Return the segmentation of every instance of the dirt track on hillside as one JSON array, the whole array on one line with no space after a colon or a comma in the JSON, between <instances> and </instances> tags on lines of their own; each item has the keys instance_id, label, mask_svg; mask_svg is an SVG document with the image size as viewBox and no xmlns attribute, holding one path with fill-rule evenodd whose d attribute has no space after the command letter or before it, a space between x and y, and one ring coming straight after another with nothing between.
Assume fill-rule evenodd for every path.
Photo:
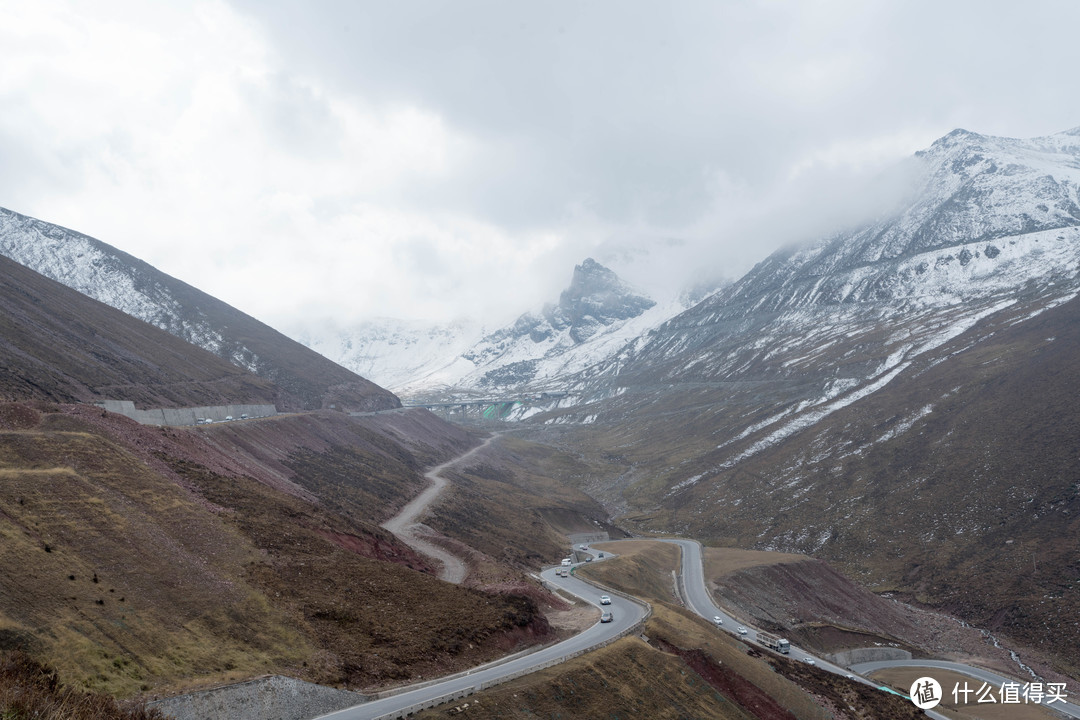
<instances>
[{"instance_id":1,"label":"dirt track on hillside","mask_svg":"<svg viewBox=\"0 0 1080 720\"><path fill-rule=\"evenodd\" d=\"M417 521L438 498L448 482L440 473L447 468L467 459L488 446L498 435L492 435L482 443L463 454L427 471L424 476L432 483L426 489L406 504L398 514L380 526L391 532L408 545L422 554L437 560L443 566L439 578L458 585L463 582L468 572L468 567L463 560L426 539L437 534L432 529Z\"/></svg>"}]
</instances>

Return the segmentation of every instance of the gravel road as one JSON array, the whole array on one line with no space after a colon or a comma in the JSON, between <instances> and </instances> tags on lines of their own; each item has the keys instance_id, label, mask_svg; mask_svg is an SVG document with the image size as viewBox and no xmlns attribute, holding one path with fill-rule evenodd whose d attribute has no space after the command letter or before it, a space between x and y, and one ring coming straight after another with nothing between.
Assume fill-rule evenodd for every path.
<instances>
[{"instance_id":1,"label":"gravel road","mask_svg":"<svg viewBox=\"0 0 1080 720\"><path fill-rule=\"evenodd\" d=\"M383 523L382 527L391 532L411 547L422 554L438 561L443 566L439 578L458 585L463 582L469 570L463 560L427 539L437 533L417 521L437 499L447 484L448 480L440 475L442 471L469 458L487 447L498 435L492 435L483 442L465 453L427 471L424 476L432 483L422 492L405 505L397 515Z\"/></svg>"}]
</instances>

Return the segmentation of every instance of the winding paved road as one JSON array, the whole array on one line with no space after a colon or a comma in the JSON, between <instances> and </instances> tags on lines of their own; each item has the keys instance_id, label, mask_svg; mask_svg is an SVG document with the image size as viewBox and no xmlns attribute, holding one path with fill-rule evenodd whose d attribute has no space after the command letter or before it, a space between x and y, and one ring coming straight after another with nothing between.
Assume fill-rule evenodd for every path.
<instances>
[{"instance_id":1,"label":"winding paved road","mask_svg":"<svg viewBox=\"0 0 1080 720\"><path fill-rule=\"evenodd\" d=\"M723 621L722 628L747 640L757 642L757 630L749 626L742 625L747 631L745 635L740 635L737 630L740 623L715 605L706 587L702 559L701 547L698 542L690 540L663 540L678 545L682 550L682 565L681 569L686 603L691 610L710 621L719 616ZM913 667L951 670L1000 687L1003 683L1015 681L982 669L955 662L928 660L902 660L861 663L844 668L824 660L792 645L790 651L790 657L805 661L812 659L817 667L877 687L881 686L860 675L889 667ZM1080 718L1080 706L1070 702L1055 702L1043 706L1073 718ZM925 710L928 716L942 720L948 720L944 716L932 710Z\"/></svg>"},{"instance_id":2,"label":"winding paved road","mask_svg":"<svg viewBox=\"0 0 1080 720\"><path fill-rule=\"evenodd\" d=\"M319 720L382 720L403 716L407 713L453 700L499 683L563 661L626 634L646 617L648 610L644 603L610 593L611 605L600 607L600 596L605 592L574 576L558 577L559 568L550 568L540 575L546 584L560 588L612 613L613 622L595 624L572 638L532 653L493 663L389 697L322 716ZM462 582L467 572L465 562L423 538L420 531L423 527L417 520L439 496L448 481L439 474L446 468L465 460L489 445L495 439L494 435L471 450L430 470L425 475L432 484L411 501L394 517L381 525L418 551L436 559L443 565L442 579L455 583ZM706 586L700 543L692 540L667 539L662 541L678 545L682 552L681 578L686 602L691 610L712 622L743 640L758 643L758 630L741 623L714 604ZM950 669L999 686L1008 679L986 671L957 663L930 660L863 663L845 669L792 645L789 655L794 659L813 662L818 668L878 687L860 674L888 667L905 666ZM1072 703L1056 703L1051 707L1067 716L1080 719L1080 708ZM932 709L925 714L939 720L948 720Z\"/></svg>"},{"instance_id":3,"label":"winding paved road","mask_svg":"<svg viewBox=\"0 0 1080 720\"><path fill-rule=\"evenodd\" d=\"M323 716L318 720L381 720L385 718L402 717L412 708L439 704L563 661L614 639L627 632L644 619L648 611L646 605L612 594L612 605L602 607L613 612L614 620L608 623L598 622L574 637L523 656L504 661L498 661L392 697L372 701ZM541 573L542 579L547 583L574 594L600 609L600 596L606 592L575 577L559 578L554 567Z\"/></svg>"}]
</instances>

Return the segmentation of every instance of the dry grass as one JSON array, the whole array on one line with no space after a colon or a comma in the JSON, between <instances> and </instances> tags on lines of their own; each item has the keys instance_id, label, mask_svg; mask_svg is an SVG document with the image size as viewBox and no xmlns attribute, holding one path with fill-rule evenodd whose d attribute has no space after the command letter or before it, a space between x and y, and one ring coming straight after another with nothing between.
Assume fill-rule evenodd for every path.
<instances>
[{"instance_id":1,"label":"dry grass","mask_svg":"<svg viewBox=\"0 0 1080 720\"><path fill-rule=\"evenodd\" d=\"M242 582L246 564L257 556L251 544L200 505L197 500L116 445L89 433L27 432L0 433L0 464L5 465L0 490L0 565L7 575L0 611L6 619L8 646L33 646L70 682L98 691L128 696L172 678L194 675L218 675L234 669L259 674L271 664L297 660L305 645L282 614L271 611L265 599ZM239 611L261 631L246 638L220 630ZM68 464L57 467L58 457Z\"/></svg>"},{"instance_id":2,"label":"dry grass","mask_svg":"<svg viewBox=\"0 0 1080 720\"><path fill-rule=\"evenodd\" d=\"M753 716L718 693L676 656L658 651L636 638L626 638L612 645L557 667L547 669L470 697L455 704L459 707L465 703L470 706L462 716L475 720L553 718L592 720L596 718L655 718L659 720L679 720L683 718L716 718L720 720L753 720ZM430 720L446 717L448 708L436 708L416 714L419 720Z\"/></svg>"},{"instance_id":3,"label":"dry grass","mask_svg":"<svg viewBox=\"0 0 1080 720\"><path fill-rule=\"evenodd\" d=\"M348 418L286 418L210 433L148 428L76 409L0 407L7 431L0 431L0 569L5 574L0 600L0 649L22 648L50 664L73 686L123 697L144 693L164 694L279 672L318 682L368 687L428 677L492 659L525 644L547 641L551 633L532 599L449 586L423 571L427 563L387 533L368 522L408 493L420 460L407 447L379 440L378 431L360 432ZM327 495L323 504L289 494L281 475L290 463L309 489ZM287 451L297 446L329 448L325 454ZM425 447L421 457L454 451ZM407 432L409 418L393 420Z\"/></svg>"},{"instance_id":4,"label":"dry grass","mask_svg":"<svg viewBox=\"0 0 1080 720\"><path fill-rule=\"evenodd\" d=\"M112 720L161 720L164 716L158 711L136 703L121 704L109 695L87 692L63 686L55 670L38 662L20 650L0 654L0 717L4 720Z\"/></svg>"},{"instance_id":5,"label":"dry grass","mask_svg":"<svg viewBox=\"0 0 1080 720\"><path fill-rule=\"evenodd\" d=\"M565 531L569 527L597 530L597 522L606 518L606 513L594 500L567 485L562 478L584 470L577 460L552 448L502 435L464 466L452 468L446 475L452 478L451 486L423 522L438 531L512 567L531 568L564 557L566 544Z\"/></svg>"},{"instance_id":6,"label":"dry grass","mask_svg":"<svg viewBox=\"0 0 1080 720\"><path fill-rule=\"evenodd\" d=\"M383 553L389 559L403 547L382 529L356 522L284 493L273 491L250 479L220 476L192 463L176 466L204 497L229 511L229 523L261 552L261 559L246 568L246 579L263 594L274 599L274 606L291 618L291 623L318 653L318 659L294 670L310 681L364 690L428 678L496 658L522 642L545 641L550 631L530 597L486 593L441 582L435 575L358 554L354 548L368 548L371 554ZM400 559L410 562L416 558L410 551Z\"/></svg>"},{"instance_id":7,"label":"dry grass","mask_svg":"<svg viewBox=\"0 0 1080 720\"><path fill-rule=\"evenodd\" d=\"M582 567L577 571L585 577L651 602L675 602L674 582L671 572L679 566L680 552L678 546L667 543L651 541L622 541L618 543L592 544L593 549L616 553L618 557Z\"/></svg>"},{"instance_id":8,"label":"dry grass","mask_svg":"<svg viewBox=\"0 0 1080 720\"><path fill-rule=\"evenodd\" d=\"M746 568L803 561L807 559L806 555L788 553L748 550L732 548L704 547L703 552L704 569L707 581L714 581L723 576Z\"/></svg>"}]
</instances>

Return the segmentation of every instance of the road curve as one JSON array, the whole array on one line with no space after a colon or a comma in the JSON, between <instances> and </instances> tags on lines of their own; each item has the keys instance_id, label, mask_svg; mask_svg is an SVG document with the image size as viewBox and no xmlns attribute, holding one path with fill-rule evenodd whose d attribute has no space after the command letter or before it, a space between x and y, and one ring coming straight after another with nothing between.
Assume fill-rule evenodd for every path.
<instances>
[{"instance_id":1,"label":"road curve","mask_svg":"<svg viewBox=\"0 0 1080 720\"><path fill-rule=\"evenodd\" d=\"M646 606L617 595L611 595L612 604L602 608L613 612L614 620L608 623L597 623L580 633L559 643L507 661L498 661L392 697L372 701L322 716L317 720L380 720L397 717L420 705L432 706L455 699L556 663L614 639L627 632L644 619L648 611ZM555 586L573 594L600 608L600 597L605 592L575 577L559 578L554 567L542 573L541 577L548 585Z\"/></svg>"},{"instance_id":2,"label":"road curve","mask_svg":"<svg viewBox=\"0 0 1080 720\"><path fill-rule=\"evenodd\" d=\"M322 716L316 720L383 720L400 717L422 707L432 707L562 661L625 634L645 618L648 609L643 603L612 593L610 605L600 606L600 597L604 591L574 576L563 578L557 575L558 568L550 568L540 575L547 585L560 588L614 614L610 623L597 623L570 639L527 655L493 663L391 697L373 701ZM737 621L714 604L706 587L700 543L690 540L663 540L678 545L682 550L681 571L686 604L693 611L711 621L718 617L723 623L717 627L727 630L745 641L757 641L757 629L739 625ZM877 687L878 685L854 673L867 672L889 666L940 667L958 671L999 684L1005 678L965 665L940 661L901 661L859 664L846 669L818 658L793 645L789 656L806 661L813 658L817 667ZM1055 703L1051 708L1069 717L1080 718L1080 708L1071 703ZM937 720L948 719L934 710L925 710L928 716ZM466 456L462 456L431 471L435 473Z\"/></svg>"},{"instance_id":3,"label":"road curve","mask_svg":"<svg viewBox=\"0 0 1080 720\"><path fill-rule=\"evenodd\" d=\"M422 554L437 560L442 566L439 578L458 585L464 580L467 574L467 567L463 560L428 540L424 537L423 526L417 521L438 497L446 486L448 480L440 475L443 470L467 459L488 446L498 435L492 435L479 445L461 455L428 470L425 475L431 484L402 508L400 512L380 526L391 532L408 545Z\"/></svg>"},{"instance_id":4,"label":"road curve","mask_svg":"<svg viewBox=\"0 0 1080 720\"><path fill-rule=\"evenodd\" d=\"M662 541L678 545L682 550L682 561L681 570L686 603L691 610L710 621L718 616L723 622L721 627L745 640L757 641L757 630L751 627L739 625L737 621L714 604L706 587L700 543L692 540L666 539ZM902 660L861 663L844 668L824 660L792 645L790 651L790 657L805 661L812 659L817 667L876 687L880 685L864 678L862 674L890 667L920 667L952 670L995 685L999 687L1009 679L985 670L959 663L933 660ZM1080 719L1080 706L1066 701L1043 705L1069 717ZM945 720L944 716L932 710L925 710L927 716ZM745 634L738 633L740 627L746 630Z\"/></svg>"}]
</instances>

